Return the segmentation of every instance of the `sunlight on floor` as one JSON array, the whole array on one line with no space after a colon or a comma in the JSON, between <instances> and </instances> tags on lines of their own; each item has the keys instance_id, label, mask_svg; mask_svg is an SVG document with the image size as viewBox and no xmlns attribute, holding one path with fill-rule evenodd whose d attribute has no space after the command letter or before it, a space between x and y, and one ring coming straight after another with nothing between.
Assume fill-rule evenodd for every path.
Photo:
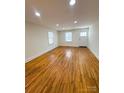
<instances>
[{"instance_id":1,"label":"sunlight on floor","mask_svg":"<svg viewBox=\"0 0 124 93\"><path fill-rule=\"evenodd\" d=\"M66 57L69 58L72 56L72 52L73 51L69 50L67 51L66 52Z\"/></svg>"}]
</instances>

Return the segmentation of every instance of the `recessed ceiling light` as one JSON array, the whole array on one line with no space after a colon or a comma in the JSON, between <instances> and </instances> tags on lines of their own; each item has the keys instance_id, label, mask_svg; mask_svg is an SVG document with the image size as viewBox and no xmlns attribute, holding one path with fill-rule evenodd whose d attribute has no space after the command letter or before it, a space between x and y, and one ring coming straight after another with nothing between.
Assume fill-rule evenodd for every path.
<instances>
[{"instance_id":1,"label":"recessed ceiling light","mask_svg":"<svg viewBox=\"0 0 124 93\"><path fill-rule=\"evenodd\" d=\"M39 17L40 15L40 13L39 12L35 12L35 15Z\"/></svg>"},{"instance_id":2,"label":"recessed ceiling light","mask_svg":"<svg viewBox=\"0 0 124 93\"><path fill-rule=\"evenodd\" d=\"M59 25L60 24L56 24L57 28Z\"/></svg>"},{"instance_id":3,"label":"recessed ceiling light","mask_svg":"<svg viewBox=\"0 0 124 93\"><path fill-rule=\"evenodd\" d=\"M77 22L78 21L74 21L75 25Z\"/></svg>"},{"instance_id":4,"label":"recessed ceiling light","mask_svg":"<svg viewBox=\"0 0 124 93\"><path fill-rule=\"evenodd\" d=\"M70 0L69 5L70 3L70 7L71 6L75 5L76 1L77 0Z\"/></svg>"},{"instance_id":5,"label":"recessed ceiling light","mask_svg":"<svg viewBox=\"0 0 124 93\"><path fill-rule=\"evenodd\" d=\"M64 30L66 28L61 28Z\"/></svg>"}]
</instances>

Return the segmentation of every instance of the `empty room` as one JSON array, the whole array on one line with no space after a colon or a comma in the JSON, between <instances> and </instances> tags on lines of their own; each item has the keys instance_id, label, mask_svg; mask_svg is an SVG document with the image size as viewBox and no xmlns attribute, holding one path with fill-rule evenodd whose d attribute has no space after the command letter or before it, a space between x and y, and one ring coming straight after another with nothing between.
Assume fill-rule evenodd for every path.
<instances>
[{"instance_id":1,"label":"empty room","mask_svg":"<svg viewBox=\"0 0 124 93\"><path fill-rule=\"evenodd\" d=\"M25 0L25 56L25 89L26 93L99 93L99 0Z\"/></svg>"}]
</instances>

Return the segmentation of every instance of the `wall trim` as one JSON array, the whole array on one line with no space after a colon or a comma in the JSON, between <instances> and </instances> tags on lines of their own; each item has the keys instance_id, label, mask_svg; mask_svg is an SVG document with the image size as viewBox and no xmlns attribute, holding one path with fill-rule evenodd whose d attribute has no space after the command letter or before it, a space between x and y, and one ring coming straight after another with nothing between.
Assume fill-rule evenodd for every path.
<instances>
[{"instance_id":1,"label":"wall trim","mask_svg":"<svg viewBox=\"0 0 124 93\"><path fill-rule=\"evenodd\" d=\"M30 57L25 60L25 63L27 63L36 58L44 54L45 53L46 53L58 47L57 45L56 47L49 49L46 50L38 53L39 54L36 54Z\"/></svg>"},{"instance_id":2,"label":"wall trim","mask_svg":"<svg viewBox=\"0 0 124 93\"><path fill-rule=\"evenodd\" d=\"M46 53L60 46L61 46L63 45L59 45L53 48L49 49L48 49L37 54L26 59L26 63L27 63L36 58L44 54L45 53ZM95 56L99 61L99 58L93 50L88 46L87 47ZM77 46L65 46L68 47L79 47Z\"/></svg>"},{"instance_id":3,"label":"wall trim","mask_svg":"<svg viewBox=\"0 0 124 93\"><path fill-rule=\"evenodd\" d=\"M80 47L77 45L73 45L63 44L59 44L59 46L65 46L76 47Z\"/></svg>"},{"instance_id":4,"label":"wall trim","mask_svg":"<svg viewBox=\"0 0 124 93\"><path fill-rule=\"evenodd\" d=\"M88 45L87 47L95 56L99 61L99 56L97 56L97 55Z\"/></svg>"}]
</instances>

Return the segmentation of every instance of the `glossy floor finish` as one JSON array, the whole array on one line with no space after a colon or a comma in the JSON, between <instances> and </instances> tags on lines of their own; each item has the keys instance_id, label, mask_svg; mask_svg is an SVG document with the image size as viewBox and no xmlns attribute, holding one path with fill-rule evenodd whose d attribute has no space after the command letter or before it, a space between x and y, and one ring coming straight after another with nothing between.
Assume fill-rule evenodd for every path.
<instances>
[{"instance_id":1,"label":"glossy floor finish","mask_svg":"<svg viewBox=\"0 0 124 93\"><path fill-rule=\"evenodd\" d=\"M99 63L95 56L90 52L88 48L84 48L68 47L59 47L55 49L33 60L27 63L26 64L26 86L25 84L26 89L26 93L99 93Z\"/></svg>"}]
</instances>

